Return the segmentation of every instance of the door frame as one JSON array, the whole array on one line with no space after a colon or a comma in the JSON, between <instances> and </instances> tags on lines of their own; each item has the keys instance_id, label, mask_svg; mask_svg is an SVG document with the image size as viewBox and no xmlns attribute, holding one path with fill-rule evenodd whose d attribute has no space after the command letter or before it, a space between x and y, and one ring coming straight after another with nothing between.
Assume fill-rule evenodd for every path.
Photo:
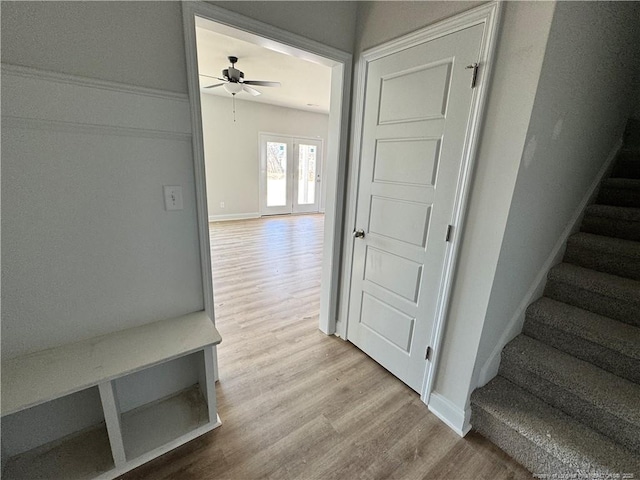
<instances>
[{"instance_id":1,"label":"door frame","mask_svg":"<svg viewBox=\"0 0 640 480\"><path fill-rule=\"evenodd\" d=\"M294 158L296 153L295 148L295 140L309 140L320 144L320 155L317 164L317 170L320 176L320 182L315 182L318 184L317 199L318 209L307 212L284 212L289 214L319 213L320 209L322 189L322 185L324 181L323 169L324 165L324 146L325 142L323 138L301 135L283 134L259 131L258 134L258 149L260 156L260 160L258 172L259 198L259 211L261 216L268 215L264 213L266 202L266 185L262 175L262 156L264 153L262 150L262 137L270 137L287 139L292 142L292 158ZM296 195L295 181L292 190L292 196ZM273 213L275 216L277 213Z\"/></svg>"},{"instance_id":2,"label":"door frame","mask_svg":"<svg viewBox=\"0 0 640 480\"><path fill-rule=\"evenodd\" d=\"M324 179L327 183L320 300L319 329L327 335L334 334L338 312L339 278L343 245L343 230L348 144L349 110L351 95L352 55L329 46L219 7L203 2L181 2L185 46L188 92L190 105L195 188L204 309L215 324L215 319L208 216L201 106L198 71L195 23L196 16L215 22L219 32L307 60L331 67L331 95L329 119L329 131L326 145ZM217 360L214 371L217 379Z\"/></svg>"},{"instance_id":3,"label":"door frame","mask_svg":"<svg viewBox=\"0 0 640 480\"><path fill-rule=\"evenodd\" d=\"M473 26L484 24L484 32L480 47L478 76L472 99L471 108L463 151L462 164L456 190L453 215L450 222L453 227L450 242L447 247L431 339L432 355L427 364L420 394L423 402L428 405L437 370L455 270L459 254L463 227L465 223L468 198L472 183L472 177L486 105L487 94L494 62L498 31L502 10L502 2L490 2L363 52L357 61L354 85L354 113L352 163L349 177L344 235L345 257L343 262L340 313L336 333L346 339L354 252L354 241L352 234L356 227L356 218L364 112L365 93L368 67L370 62Z\"/></svg>"}]
</instances>

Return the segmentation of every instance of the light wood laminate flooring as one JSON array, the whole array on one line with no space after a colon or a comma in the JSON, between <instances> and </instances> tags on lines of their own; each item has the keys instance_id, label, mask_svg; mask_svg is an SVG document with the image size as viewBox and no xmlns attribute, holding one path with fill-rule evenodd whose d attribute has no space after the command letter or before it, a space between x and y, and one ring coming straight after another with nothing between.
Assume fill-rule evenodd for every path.
<instances>
[{"instance_id":1,"label":"light wood laminate flooring","mask_svg":"<svg viewBox=\"0 0 640 480\"><path fill-rule=\"evenodd\" d=\"M414 392L351 344L336 337L327 337L318 330L319 294L323 224L323 215L273 217L262 219L210 224L217 326L223 339L219 349L219 380L217 394L221 427L127 474L125 479L387 479L523 479L532 477L526 470L485 439L473 433L462 439L432 414Z\"/></svg>"}]
</instances>

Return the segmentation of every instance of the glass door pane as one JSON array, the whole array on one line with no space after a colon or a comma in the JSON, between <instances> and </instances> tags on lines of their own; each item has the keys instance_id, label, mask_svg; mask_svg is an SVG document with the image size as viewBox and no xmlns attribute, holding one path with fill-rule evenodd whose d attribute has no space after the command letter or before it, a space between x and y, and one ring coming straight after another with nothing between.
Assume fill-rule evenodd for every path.
<instances>
[{"instance_id":1,"label":"glass door pane","mask_svg":"<svg viewBox=\"0 0 640 480\"><path fill-rule=\"evenodd\" d=\"M267 207L282 206L287 206L287 144L278 142L266 142L266 147L267 163L266 168L267 180L266 184L267 190Z\"/></svg>"},{"instance_id":2,"label":"glass door pane","mask_svg":"<svg viewBox=\"0 0 640 480\"><path fill-rule=\"evenodd\" d=\"M315 145L299 144L298 165L298 198L297 203L301 205L315 204L316 187L316 180L317 170L316 166L317 158L317 149Z\"/></svg>"},{"instance_id":3,"label":"glass door pane","mask_svg":"<svg viewBox=\"0 0 640 480\"><path fill-rule=\"evenodd\" d=\"M310 213L319 211L319 201L321 193L320 182L320 175L322 168L322 142L319 140L296 138L294 139L293 172L293 213Z\"/></svg>"}]
</instances>

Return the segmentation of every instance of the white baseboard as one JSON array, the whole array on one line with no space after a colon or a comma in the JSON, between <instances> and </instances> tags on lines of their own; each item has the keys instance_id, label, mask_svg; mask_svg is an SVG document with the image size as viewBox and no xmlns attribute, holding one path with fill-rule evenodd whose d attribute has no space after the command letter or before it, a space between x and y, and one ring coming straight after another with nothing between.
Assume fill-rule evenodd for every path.
<instances>
[{"instance_id":1,"label":"white baseboard","mask_svg":"<svg viewBox=\"0 0 640 480\"><path fill-rule=\"evenodd\" d=\"M503 334L485 363L480 370L477 387L483 386L497 375L500 362L500 355L505 345L522 332L527 307L543 295L548 273L551 268L562 261L567 240L573 234L578 231L582 220L585 208L594 201L599 186L606 174L610 171L611 167L623 144L622 137L616 143L576 209L538 273L505 329Z\"/></svg>"},{"instance_id":2,"label":"white baseboard","mask_svg":"<svg viewBox=\"0 0 640 480\"><path fill-rule=\"evenodd\" d=\"M254 212L250 213L229 214L217 215L209 215L208 220L210 222L216 222L227 221L240 220L260 218L261 214L258 212Z\"/></svg>"},{"instance_id":3,"label":"white baseboard","mask_svg":"<svg viewBox=\"0 0 640 480\"><path fill-rule=\"evenodd\" d=\"M470 420L470 412L460 409L446 398L439 394L434 392L429 397L428 406L429 410L460 436L463 437L470 431L471 427L469 420Z\"/></svg>"}]
</instances>

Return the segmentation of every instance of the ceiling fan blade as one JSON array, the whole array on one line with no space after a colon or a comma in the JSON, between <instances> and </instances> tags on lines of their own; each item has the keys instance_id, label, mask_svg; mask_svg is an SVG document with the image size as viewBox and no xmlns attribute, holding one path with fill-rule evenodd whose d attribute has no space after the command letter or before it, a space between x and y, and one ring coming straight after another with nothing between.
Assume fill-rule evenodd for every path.
<instances>
[{"instance_id":1,"label":"ceiling fan blade","mask_svg":"<svg viewBox=\"0 0 640 480\"><path fill-rule=\"evenodd\" d=\"M217 83L219 84L215 84L204 87L202 88L208 89L218 87L223 85L226 83Z\"/></svg>"},{"instance_id":2,"label":"ceiling fan blade","mask_svg":"<svg viewBox=\"0 0 640 480\"><path fill-rule=\"evenodd\" d=\"M267 87L280 87L282 83L278 82L266 81L250 80L246 80L242 82L246 85L266 86Z\"/></svg>"},{"instance_id":3,"label":"ceiling fan blade","mask_svg":"<svg viewBox=\"0 0 640 480\"><path fill-rule=\"evenodd\" d=\"M227 79L214 76L211 76L203 74L199 74L199 76L201 76L218 80L225 82L227 81Z\"/></svg>"},{"instance_id":4,"label":"ceiling fan blade","mask_svg":"<svg viewBox=\"0 0 640 480\"><path fill-rule=\"evenodd\" d=\"M257 96L261 94L261 92L251 87L245 85L244 84L242 88L245 92L249 93L254 96Z\"/></svg>"}]
</instances>

